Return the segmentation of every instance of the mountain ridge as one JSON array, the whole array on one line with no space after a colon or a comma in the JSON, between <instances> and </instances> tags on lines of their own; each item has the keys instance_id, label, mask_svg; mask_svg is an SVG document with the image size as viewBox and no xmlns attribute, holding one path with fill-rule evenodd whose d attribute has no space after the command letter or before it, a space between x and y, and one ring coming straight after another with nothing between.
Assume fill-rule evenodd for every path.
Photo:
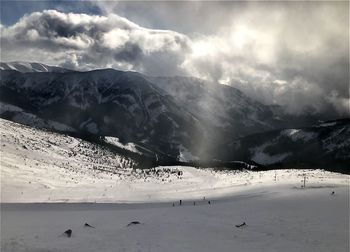
<instances>
[{"instance_id":1,"label":"mountain ridge","mask_svg":"<svg viewBox=\"0 0 350 252\"><path fill-rule=\"evenodd\" d=\"M333 120L319 123L308 127L279 129L250 135L231 142L230 149L231 153L227 154L227 158L243 160L250 160L269 168L288 168L292 167L297 168L313 168L317 167L329 170L339 171L349 173L348 167L350 167L350 118L342 118L344 119Z\"/></svg>"},{"instance_id":2,"label":"mountain ridge","mask_svg":"<svg viewBox=\"0 0 350 252\"><path fill-rule=\"evenodd\" d=\"M74 70L67 69L62 67L52 66L36 62L18 61L13 61L11 62L0 62L0 70L13 70L21 72L69 72Z\"/></svg>"},{"instance_id":3,"label":"mountain ridge","mask_svg":"<svg viewBox=\"0 0 350 252\"><path fill-rule=\"evenodd\" d=\"M252 99L239 90L229 86L216 84L192 77L150 77L136 72L111 69L99 69L81 72L71 70L52 72L46 67L42 72L36 71L1 70L0 93L0 99L2 106L0 117L25 124L90 138L95 136L110 137L117 137L123 143L134 143L154 153L155 156L171 157L174 161L182 159L186 156L192 161L210 162L221 158L225 161L248 160L247 156L240 157L231 154L234 149L231 141L253 134L272 131L282 128L298 128L314 124L317 118L310 116L299 117L283 113L280 107L264 105Z\"/></svg>"}]
</instances>

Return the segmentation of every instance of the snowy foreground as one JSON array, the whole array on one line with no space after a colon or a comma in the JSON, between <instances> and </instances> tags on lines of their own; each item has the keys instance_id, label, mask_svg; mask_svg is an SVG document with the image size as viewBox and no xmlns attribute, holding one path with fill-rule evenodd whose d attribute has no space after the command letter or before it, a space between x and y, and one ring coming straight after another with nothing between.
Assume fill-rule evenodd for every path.
<instances>
[{"instance_id":1,"label":"snowy foreground","mask_svg":"<svg viewBox=\"0 0 350 252\"><path fill-rule=\"evenodd\" d=\"M316 251L349 251L349 175L328 172L320 170L284 170L260 172L246 171L218 171L214 169L197 169L190 167L160 167L150 170L134 170L132 161L78 139L38 130L1 120L1 251L31 252L58 251L86 252L91 251L160 251ZM63 232L68 229L73 230L72 237L64 237ZM133 221L140 221L138 225L126 226ZM238 228L234 226L244 222L248 225ZM306 187L302 188L302 179L306 177ZM84 223L88 223L96 228L84 227ZM179 200L184 201L180 207Z\"/></svg>"},{"instance_id":2,"label":"snowy foreground","mask_svg":"<svg viewBox=\"0 0 350 252\"><path fill-rule=\"evenodd\" d=\"M187 167L176 167L184 172L182 177L165 183L154 178L145 181L137 180L128 183L124 180L117 183L108 177L99 177L93 185L89 185L90 178L86 177L79 178L81 183L70 184L65 188L60 181L50 180L50 176L55 175L36 172L36 176L29 177L32 183L18 182L21 178L17 173L17 184L11 187L13 199L19 202L51 202L46 196L52 197L52 201L81 202L89 198L103 202L144 202L140 203L5 203L1 204L1 252L19 251L66 251L78 252L99 251L149 251L154 252L175 251L313 251L318 252L349 251L349 176L321 171L301 171L235 172L215 172L211 170L198 170ZM307 174L308 179L306 188L301 188L302 174ZM61 234L68 229L73 230L72 237L68 238ZM10 199L9 190L5 187L5 199ZM142 224L127 226L131 221L138 221ZM234 226L244 222L248 225L238 228ZM96 228L83 227L86 222ZM51 184L50 189L41 185ZM182 198L182 206L178 205Z\"/></svg>"},{"instance_id":3,"label":"snowy foreground","mask_svg":"<svg viewBox=\"0 0 350 252\"><path fill-rule=\"evenodd\" d=\"M174 208L171 203L109 204L3 204L1 214L1 251L31 251L35 252L46 251L150 251L154 252L172 251L176 252L183 251L318 251L349 251L349 187L337 185L311 187L307 189L301 189L288 186L275 186L257 190L248 190L226 198L212 200L210 205L205 201L197 201L195 207L192 201L185 201L181 207L177 203ZM64 237L61 233L70 228L73 232L71 238ZM140 221L139 225L126 226L132 221ZM244 222L248 225L240 228L234 226ZM83 227L86 222L96 228ZM335 195L330 195L330 191L335 191Z\"/></svg>"}]
</instances>

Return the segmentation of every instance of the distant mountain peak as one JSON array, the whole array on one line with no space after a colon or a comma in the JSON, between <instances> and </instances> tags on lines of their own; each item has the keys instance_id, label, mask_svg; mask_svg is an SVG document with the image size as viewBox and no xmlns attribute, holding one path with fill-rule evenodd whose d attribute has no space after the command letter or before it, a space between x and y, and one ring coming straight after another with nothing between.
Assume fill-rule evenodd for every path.
<instances>
[{"instance_id":1,"label":"distant mountain peak","mask_svg":"<svg viewBox=\"0 0 350 252\"><path fill-rule=\"evenodd\" d=\"M14 61L12 62L0 62L0 70L13 70L18 71L23 73L32 72L61 72L61 73L65 72L69 72L73 71L65 68L54 66L50 66L45 64L34 62L18 61Z\"/></svg>"}]
</instances>

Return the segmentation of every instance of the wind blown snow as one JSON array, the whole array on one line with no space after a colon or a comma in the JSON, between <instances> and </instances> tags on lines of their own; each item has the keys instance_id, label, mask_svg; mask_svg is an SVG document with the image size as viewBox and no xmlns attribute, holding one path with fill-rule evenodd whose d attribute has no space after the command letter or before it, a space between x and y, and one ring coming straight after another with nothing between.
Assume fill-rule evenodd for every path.
<instances>
[{"instance_id":1,"label":"wind blown snow","mask_svg":"<svg viewBox=\"0 0 350 252\"><path fill-rule=\"evenodd\" d=\"M134 143L130 143L124 144L120 142L119 138L115 137L112 137L109 136L105 137L105 142L109 143L118 147L124 149L128 150L132 152L139 153L139 154L142 153L138 151L135 144Z\"/></svg>"},{"instance_id":2,"label":"wind blown snow","mask_svg":"<svg viewBox=\"0 0 350 252\"><path fill-rule=\"evenodd\" d=\"M313 132L309 132L298 129L287 129L282 131L282 135L289 137L294 141L302 140L303 142L307 142L312 139L316 137L317 135L317 134Z\"/></svg>"}]
</instances>

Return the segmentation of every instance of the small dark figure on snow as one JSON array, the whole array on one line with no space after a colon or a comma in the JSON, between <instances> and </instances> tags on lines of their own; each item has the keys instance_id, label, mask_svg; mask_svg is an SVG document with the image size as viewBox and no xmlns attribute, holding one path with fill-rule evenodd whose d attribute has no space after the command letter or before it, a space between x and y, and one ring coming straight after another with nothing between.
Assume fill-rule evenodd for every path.
<instances>
[{"instance_id":1,"label":"small dark figure on snow","mask_svg":"<svg viewBox=\"0 0 350 252\"><path fill-rule=\"evenodd\" d=\"M179 203L179 205L182 205L182 200L180 200Z\"/></svg>"},{"instance_id":2,"label":"small dark figure on snow","mask_svg":"<svg viewBox=\"0 0 350 252\"><path fill-rule=\"evenodd\" d=\"M67 237L71 237L72 233L72 231L73 230L69 229L64 232L64 233Z\"/></svg>"},{"instance_id":3,"label":"small dark figure on snow","mask_svg":"<svg viewBox=\"0 0 350 252\"><path fill-rule=\"evenodd\" d=\"M133 221L131 222L127 225L128 227L133 225L142 224L138 221Z\"/></svg>"},{"instance_id":4,"label":"small dark figure on snow","mask_svg":"<svg viewBox=\"0 0 350 252\"><path fill-rule=\"evenodd\" d=\"M94 228L96 227L94 227L87 223L86 224L85 222L84 227Z\"/></svg>"},{"instance_id":5,"label":"small dark figure on snow","mask_svg":"<svg viewBox=\"0 0 350 252\"><path fill-rule=\"evenodd\" d=\"M335 195L335 193L336 192L332 191L331 195Z\"/></svg>"},{"instance_id":6,"label":"small dark figure on snow","mask_svg":"<svg viewBox=\"0 0 350 252\"><path fill-rule=\"evenodd\" d=\"M209 206L211 203L211 201L208 201Z\"/></svg>"},{"instance_id":7,"label":"small dark figure on snow","mask_svg":"<svg viewBox=\"0 0 350 252\"><path fill-rule=\"evenodd\" d=\"M244 221L242 224L236 225L234 225L238 228L246 225L246 223Z\"/></svg>"},{"instance_id":8,"label":"small dark figure on snow","mask_svg":"<svg viewBox=\"0 0 350 252\"><path fill-rule=\"evenodd\" d=\"M173 208L175 205L175 203L172 203Z\"/></svg>"},{"instance_id":9,"label":"small dark figure on snow","mask_svg":"<svg viewBox=\"0 0 350 252\"><path fill-rule=\"evenodd\" d=\"M194 207L196 204L194 201L193 203Z\"/></svg>"}]
</instances>

